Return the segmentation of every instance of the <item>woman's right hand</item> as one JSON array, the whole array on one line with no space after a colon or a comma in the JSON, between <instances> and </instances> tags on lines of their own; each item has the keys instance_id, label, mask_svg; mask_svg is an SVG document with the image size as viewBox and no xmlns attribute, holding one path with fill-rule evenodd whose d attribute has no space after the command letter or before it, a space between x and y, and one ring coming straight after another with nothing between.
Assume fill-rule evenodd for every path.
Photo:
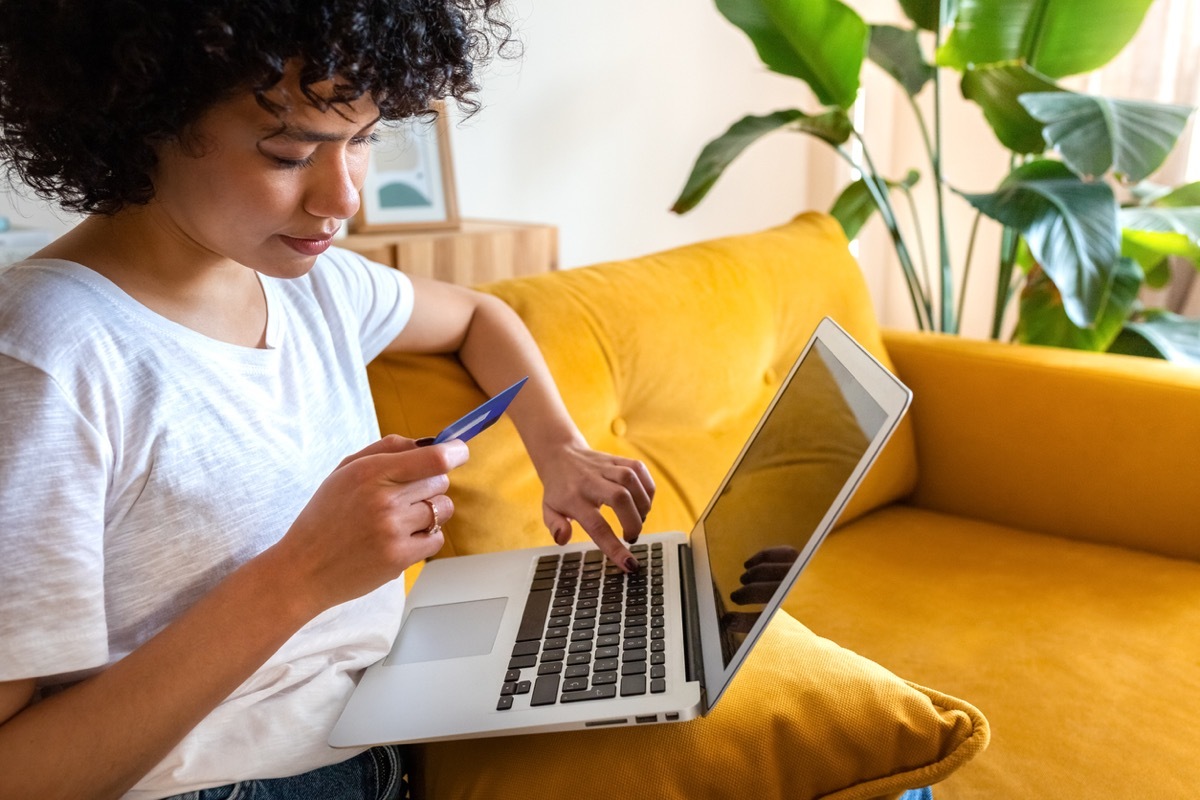
<instances>
[{"instance_id":1,"label":"woman's right hand","mask_svg":"<svg viewBox=\"0 0 1200 800\"><path fill-rule=\"evenodd\" d=\"M407 567L435 554L444 543L430 503L437 507L436 519L442 525L454 514L453 502L444 494L449 486L448 472L464 463L470 454L465 444L458 441L418 448L412 440L391 434L346 458L324 481L288 531L271 550L288 565L288 577L296 591L312 601L314 614L360 596L399 576Z\"/></svg>"}]
</instances>

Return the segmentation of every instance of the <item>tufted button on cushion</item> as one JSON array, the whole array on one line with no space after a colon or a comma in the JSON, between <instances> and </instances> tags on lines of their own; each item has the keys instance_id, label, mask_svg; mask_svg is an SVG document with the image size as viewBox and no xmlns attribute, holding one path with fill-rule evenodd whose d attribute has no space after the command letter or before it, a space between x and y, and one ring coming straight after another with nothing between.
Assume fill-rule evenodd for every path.
<instances>
[{"instance_id":1,"label":"tufted button on cushion","mask_svg":"<svg viewBox=\"0 0 1200 800\"><path fill-rule=\"evenodd\" d=\"M613 435L619 437L623 437L626 433L628 428L627 423L623 417L615 417L610 425L610 429Z\"/></svg>"}]
</instances>

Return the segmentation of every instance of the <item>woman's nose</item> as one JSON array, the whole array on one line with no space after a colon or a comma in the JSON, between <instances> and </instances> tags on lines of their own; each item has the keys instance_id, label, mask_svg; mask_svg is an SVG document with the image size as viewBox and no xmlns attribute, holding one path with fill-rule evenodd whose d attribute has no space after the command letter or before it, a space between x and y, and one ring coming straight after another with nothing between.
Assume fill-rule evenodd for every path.
<instances>
[{"instance_id":1,"label":"woman's nose","mask_svg":"<svg viewBox=\"0 0 1200 800\"><path fill-rule=\"evenodd\" d=\"M325 218L349 219L356 214L360 206L360 191L366 167L366 158L358 158L343 151L331 156L321 167L310 172L313 178L306 194L305 209L310 215Z\"/></svg>"}]
</instances>

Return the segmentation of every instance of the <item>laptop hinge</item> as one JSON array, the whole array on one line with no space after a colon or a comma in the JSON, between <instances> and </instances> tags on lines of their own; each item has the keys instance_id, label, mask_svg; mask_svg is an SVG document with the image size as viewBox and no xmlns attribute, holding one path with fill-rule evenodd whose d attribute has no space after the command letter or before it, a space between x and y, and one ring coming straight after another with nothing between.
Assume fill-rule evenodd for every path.
<instances>
[{"instance_id":1,"label":"laptop hinge","mask_svg":"<svg viewBox=\"0 0 1200 800\"><path fill-rule=\"evenodd\" d=\"M704 679L697 590L693 565L691 547L687 543L679 545L679 562L682 578L680 582L683 613L683 624L686 676L688 681L698 681L701 685L703 701L707 707L706 693Z\"/></svg>"}]
</instances>

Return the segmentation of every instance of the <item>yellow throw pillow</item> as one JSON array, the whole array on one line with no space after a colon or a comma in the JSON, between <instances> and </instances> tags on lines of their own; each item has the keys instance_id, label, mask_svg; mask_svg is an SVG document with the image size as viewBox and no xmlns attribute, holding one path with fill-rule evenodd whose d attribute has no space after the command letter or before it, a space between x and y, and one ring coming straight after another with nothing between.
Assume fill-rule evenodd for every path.
<instances>
[{"instance_id":1,"label":"yellow throw pillow","mask_svg":"<svg viewBox=\"0 0 1200 800\"><path fill-rule=\"evenodd\" d=\"M416 776L422 798L464 800L551 800L593 798L833 798L847 800L889 797L938 782L983 751L989 740L988 723L978 710L964 702L901 680L876 664L812 633L788 614L779 612L715 709L707 718L681 723L434 743L416 748Z\"/></svg>"}]
</instances>

